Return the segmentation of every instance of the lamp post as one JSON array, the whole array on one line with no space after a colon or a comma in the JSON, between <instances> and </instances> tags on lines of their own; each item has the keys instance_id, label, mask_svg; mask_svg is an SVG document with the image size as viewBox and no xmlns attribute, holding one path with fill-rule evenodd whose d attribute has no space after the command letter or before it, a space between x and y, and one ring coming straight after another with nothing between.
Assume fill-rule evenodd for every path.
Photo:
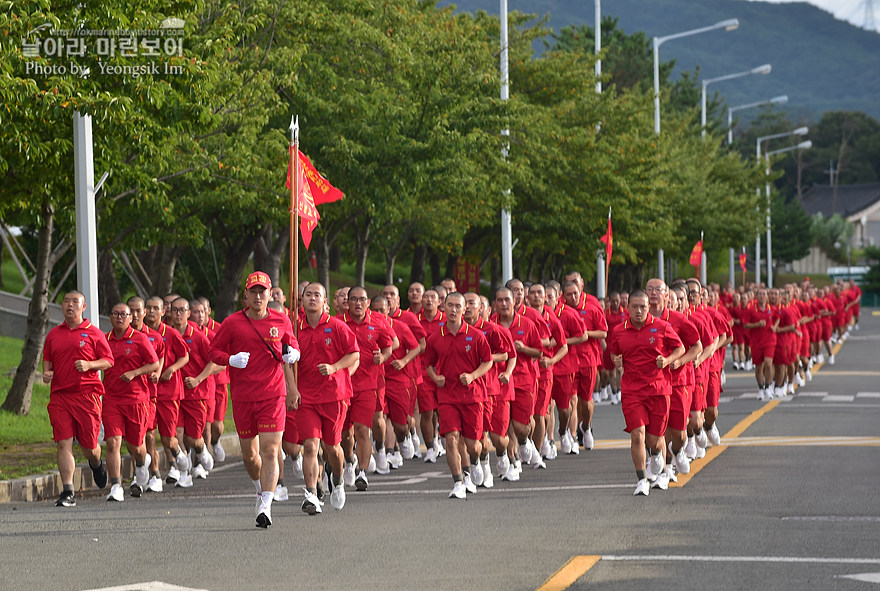
<instances>
[{"instance_id":1,"label":"lamp post","mask_svg":"<svg viewBox=\"0 0 880 591\"><path fill-rule=\"evenodd\" d=\"M806 135L809 131L808 127L804 126L788 132L781 133L758 137L756 140L756 161L760 163L761 157L761 144L766 141L797 135ZM756 238L755 257L755 266L756 270L755 283L760 285L761 281L761 246L760 248L761 237L759 232ZM768 237L769 233L770 204L768 199L767 210L767 216L768 220L767 225ZM760 196L760 187L756 191L757 195ZM768 263L768 269L770 269L772 263ZM772 276L770 279L772 285ZM768 255L768 261L770 260Z\"/></svg>"},{"instance_id":2,"label":"lamp post","mask_svg":"<svg viewBox=\"0 0 880 591\"><path fill-rule=\"evenodd\" d=\"M500 0L500 75L501 79L500 98L503 102L509 100L508 48L508 19L507 0ZM512 264L512 227L511 212L505 208L501 211L501 248L502 270L502 283L506 283L513 277ZM502 147L503 160L507 161L509 150L509 143L505 143ZM502 129L501 134L505 139L509 138L509 129ZM505 192L509 195L509 189Z\"/></svg>"},{"instance_id":3,"label":"lamp post","mask_svg":"<svg viewBox=\"0 0 880 591\"><path fill-rule=\"evenodd\" d=\"M767 254L767 265L768 287L773 288L772 257L771 226L770 182L769 184L770 166L770 157L779 154L796 150L808 149L812 147L812 142L809 139L796 145L772 151L765 152L766 164L766 169L765 173L766 179L765 187L767 202L766 228Z\"/></svg>"},{"instance_id":4,"label":"lamp post","mask_svg":"<svg viewBox=\"0 0 880 591\"><path fill-rule=\"evenodd\" d=\"M772 68L770 64L765 64L745 71L730 74L714 78L704 79L701 85L701 134L704 139L706 134L707 88L708 85L714 83L757 74L764 75L770 74Z\"/></svg>"},{"instance_id":5,"label":"lamp post","mask_svg":"<svg viewBox=\"0 0 880 591\"><path fill-rule=\"evenodd\" d=\"M774 104L785 104L788 100L787 95L781 95L768 100L750 103L736 106L728 108L728 145L732 145L733 137L732 127L733 119L733 114L735 111Z\"/></svg>"},{"instance_id":6,"label":"lamp post","mask_svg":"<svg viewBox=\"0 0 880 591\"><path fill-rule=\"evenodd\" d=\"M736 19L730 19L718 22L710 26L699 28L661 37L653 37L653 72L654 94L654 130L656 135L660 135L660 98L659 75L659 47L667 41L695 35L716 30L723 29L727 31L731 31L737 29L740 22ZM658 251L658 276L661 280L665 280L664 259L664 254L661 247Z\"/></svg>"}]
</instances>

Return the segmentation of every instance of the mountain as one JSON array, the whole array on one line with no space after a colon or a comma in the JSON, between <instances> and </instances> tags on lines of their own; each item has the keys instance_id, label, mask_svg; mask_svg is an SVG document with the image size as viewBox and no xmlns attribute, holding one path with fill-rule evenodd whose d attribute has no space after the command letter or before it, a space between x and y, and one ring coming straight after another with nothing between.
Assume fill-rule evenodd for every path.
<instances>
[{"instance_id":1,"label":"mountain","mask_svg":"<svg viewBox=\"0 0 880 591\"><path fill-rule=\"evenodd\" d=\"M692 71L699 65L701 78L713 78L743 71L767 63L772 64L772 74L764 76L756 75L709 85L710 92L717 91L730 106L759 101L785 94L790 98L784 108L792 120L818 120L825 111L848 110L862 111L880 121L880 34L857 28L812 5L800 2L779 4L738 0L604 0L601 14L618 19L618 27L628 33L643 31L649 36L665 36L710 25L731 18L739 19L740 27L732 32L715 31L665 42L660 49L660 60L675 60L677 72ZM508 0L508 9L541 16L548 15L554 32L568 25L594 25L594 3L587 0ZM471 12L481 10L498 15L499 0L460 0L441 4L455 4L459 10Z\"/></svg>"}]
</instances>

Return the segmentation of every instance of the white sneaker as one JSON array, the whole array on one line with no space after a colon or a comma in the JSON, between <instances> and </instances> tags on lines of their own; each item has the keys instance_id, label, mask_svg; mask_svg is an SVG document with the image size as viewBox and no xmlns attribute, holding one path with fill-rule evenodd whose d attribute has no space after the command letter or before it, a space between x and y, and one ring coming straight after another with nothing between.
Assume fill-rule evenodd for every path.
<instances>
[{"instance_id":1,"label":"white sneaker","mask_svg":"<svg viewBox=\"0 0 880 591\"><path fill-rule=\"evenodd\" d=\"M759 388L757 397L759 401L763 401L767 400L768 396L766 388Z\"/></svg>"},{"instance_id":2,"label":"white sneaker","mask_svg":"<svg viewBox=\"0 0 880 591\"><path fill-rule=\"evenodd\" d=\"M207 479L209 472L200 464L193 468L192 473L193 478Z\"/></svg>"},{"instance_id":3,"label":"white sneaker","mask_svg":"<svg viewBox=\"0 0 880 591\"><path fill-rule=\"evenodd\" d=\"M723 387L726 384L727 378L725 370L722 369L722 370L720 374L720 382Z\"/></svg>"},{"instance_id":4,"label":"white sneaker","mask_svg":"<svg viewBox=\"0 0 880 591\"><path fill-rule=\"evenodd\" d=\"M609 399L611 390L610 385L606 385L601 391L600 395L600 399L601 401L605 401Z\"/></svg>"},{"instance_id":5,"label":"white sneaker","mask_svg":"<svg viewBox=\"0 0 880 591\"><path fill-rule=\"evenodd\" d=\"M156 492L163 492L163 484L162 480L158 477L154 475L150 479L146 487L145 491Z\"/></svg>"},{"instance_id":6,"label":"white sneaker","mask_svg":"<svg viewBox=\"0 0 880 591\"><path fill-rule=\"evenodd\" d=\"M749 371L752 371L754 368L754 364L752 360L747 360L747 368L745 368Z\"/></svg>"},{"instance_id":7,"label":"white sneaker","mask_svg":"<svg viewBox=\"0 0 880 591\"><path fill-rule=\"evenodd\" d=\"M519 472L516 468L516 464L509 464L507 470L502 474L501 478L506 481L515 482L519 480L520 476Z\"/></svg>"},{"instance_id":8,"label":"white sneaker","mask_svg":"<svg viewBox=\"0 0 880 591\"><path fill-rule=\"evenodd\" d=\"M612 392L611 399L612 406L613 405L615 405L620 404L621 400L620 399L620 392Z\"/></svg>"},{"instance_id":9,"label":"white sneaker","mask_svg":"<svg viewBox=\"0 0 880 591\"><path fill-rule=\"evenodd\" d=\"M835 355L833 354L831 354L829 358L829 365L832 365L832 367L835 363Z\"/></svg>"},{"instance_id":10,"label":"white sneaker","mask_svg":"<svg viewBox=\"0 0 880 591\"><path fill-rule=\"evenodd\" d=\"M664 471L665 463L664 455L662 452L655 455L650 455L651 472L656 475L660 474Z\"/></svg>"},{"instance_id":11,"label":"white sneaker","mask_svg":"<svg viewBox=\"0 0 880 591\"><path fill-rule=\"evenodd\" d=\"M152 460L150 454L147 452L143 466L139 467L135 466L135 483L142 489L146 487L149 481L149 470Z\"/></svg>"},{"instance_id":12,"label":"white sneaker","mask_svg":"<svg viewBox=\"0 0 880 591\"><path fill-rule=\"evenodd\" d=\"M438 458L446 455L445 438L441 438L438 436L435 440L435 446L434 446L437 451L437 456Z\"/></svg>"},{"instance_id":13,"label":"white sneaker","mask_svg":"<svg viewBox=\"0 0 880 591\"><path fill-rule=\"evenodd\" d=\"M168 484L175 484L179 480L181 473L179 469L173 465L169 469L166 478L165 482Z\"/></svg>"},{"instance_id":14,"label":"white sneaker","mask_svg":"<svg viewBox=\"0 0 880 591\"><path fill-rule=\"evenodd\" d=\"M437 459L437 452L435 448L430 448L425 455L424 460L425 463L436 463Z\"/></svg>"},{"instance_id":15,"label":"white sneaker","mask_svg":"<svg viewBox=\"0 0 880 591\"><path fill-rule=\"evenodd\" d=\"M572 442L570 438L567 429L560 437L560 444L562 453L566 455L570 454L572 450Z\"/></svg>"},{"instance_id":16,"label":"white sneaker","mask_svg":"<svg viewBox=\"0 0 880 591\"><path fill-rule=\"evenodd\" d=\"M346 494L343 486L336 486L330 495L330 501L331 505L334 509L339 510L343 509L346 501Z\"/></svg>"},{"instance_id":17,"label":"white sneaker","mask_svg":"<svg viewBox=\"0 0 880 591\"><path fill-rule=\"evenodd\" d=\"M415 454L414 447L414 443L411 435L407 434L406 438L404 440L400 445L400 450L404 460L409 460L413 458Z\"/></svg>"},{"instance_id":18,"label":"white sneaker","mask_svg":"<svg viewBox=\"0 0 880 591\"><path fill-rule=\"evenodd\" d=\"M673 482L677 483L678 481L676 473L673 464L667 464L665 470L666 477L669 482Z\"/></svg>"},{"instance_id":19,"label":"white sneaker","mask_svg":"<svg viewBox=\"0 0 880 591\"><path fill-rule=\"evenodd\" d=\"M193 485L193 477L187 472L182 472L180 477L174 486L182 488L191 488Z\"/></svg>"},{"instance_id":20,"label":"white sneaker","mask_svg":"<svg viewBox=\"0 0 880 591\"><path fill-rule=\"evenodd\" d=\"M553 460L557 459L558 453L557 447L555 441L549 440L550 445L549 448L549 454L544 458L548 460Z\"/></svg>"},{"instance_id":21,"label":"white sneaker","mask_svg":"<svg viewBox=\"0 0 880 591\"><path fill-rule=\"evenodd\" d=\"M369 485L365 471L361 470L358 474L355 480L354 484L355 488L359 491L366 491Z\"/></svg>"},{"instance_id":22,"label":"white sneaker","mask_svg":"<svg viewBox=\"0 0 880 591\"><path fill-rule=\"evenodd\" d=\"M106 499L108 501L124 502L124 491L121 485L117 483L112 485L111 489Z\"/></svg>"},{"instance_id":23,"label":"white sneaker","mask_svg":"<svg viewBox=\"0 0 880 591\"><path fill-rule=\"evenodd\" d=\"M697 448L694 435L687 438L687 443L683 449L685 452L686 457L690 460L693 460L696 456L696 448Z\"/></svg>"},{"instance_id":24,"label":"white sneaker","mask_svg":"<svg viewBox=\"0 0 880 591\"><path fill-rule=\"evenodd\" d=\"M420 458L422 457L421 446L421 440L416 432L411 432L411 437L413 448L414 456Z\"/></svg>"},{"instance_id":25,"label":"white sneaker","mask_svg":"<svg viewBox=\"0 0 880 591\"><path fill-rule=\"evenodd\" d=\"M368 465L368 469L367 471L372 474L377 472L377 465L376 458L371 453L370 458Z\"/></svg>"},{"instance_id":26,"label":"white sneaker","mask_svg":"<svg viewBox=\"0 0 880 591\"><path fill-rule=\"evenodd\" d=\"M465 472L463 479L464 487L467 493L473 494L477 492L477 487L473 482L469 474Z\"/></svg>"},{"instance_id":27,"label":"white sneaker","mask_svg":"<svg viewBox=\"0 0 880 591\"><path fill-rule=\"evenodd\" d=\"M684 474L688 474L690 470L690 461L683 447L678 453L674 455L673 460L676 469L679 473Z\"/></svg>"},{"instance_id":28,"label":"white sneaker","mask_svg":"<svg viewBox=\"0 0 880 591\"><path fill-rule=\"evenodd\" d=\"M696 459L701 459L705 457L706 453L706 451L704 447L697 446L697 451L695 460Z\"/></svg>"},{"instance_id":29,"label":"white sneaker","mask_svg":"<svg viewBox=\"0 0 880 591\"><path fill-rule=\"evenodd\" d=\"M594 391L592 397L593 395L593 402L596 403L601 402L601 395L598 391Z\"/></svg>"},{"instance_id":30,"label":"white sneaker","mask_svg":"<svg viewBox=\"0 0 880 591\"><path fill-rule=\"evenodd\" d=\"M584 433L584 446L585 450L591 450L594 448L595 442L592 432L592 428L590 426Z\"/></svg>"},{"instance_id":31,"label":"white sneaker","mask_svg":"<svg viewBox=\"0 0 880 591\"><path fill-rule=\"evenodd\" d=\"M182 472L186 472L192 468L192 464L188 455L184 451L181 446L177 455L175 458L176 468Z\"/></svg>"},{"instance_id":32,"label":"white sneaker","mask_svg":"<svg viewBox=\"0 0 880 591\"><path fill-rule=\"evenodd\" d=\"M668 476L665 470L662 470L657 476L657 477L651 485L651 488L656 488L662 490L668 490L669 480Z\"/></svg>"},{"instance_id":33,"label":"white sneaker","mask_svg":"<svg viewBox=\"0 0 880 591\"><path fill-rule=\"evenodd\" d=\"M789 383L787 387L787 392L786 390L787 395L794 395L795 391L795 387L793 383Z\"/></svg>"},{"instance_id":34,"label":"white sneaker","mask_svg":"<svg viewBox=\"0 0 880 591\"><path fill-rule=\"evenodd\" d=\"M293 462L293 472L295 477L300 480L304 478L303 469L302 465L303 459L301 452Z\"/></svg>"},{"instance_id":35,"label":"white sneaker","mask_svg":"<svg viewBox=\"0 0 880 591\"><path fill-rule=\"evenodd\" d=\"M527 464L530 462L532 455L531 449L528 444L529 440L524 444L519 444L518 449L520 458L522 462Z\"/></svg>"},{"instance_id":36,"label":"white sneaker","mask_svg":"<svg viewBox=\"0 0 880 591\"><path fill-rule=\"evenodd\" d=\"M551 444L549 438L545 437L542 443L541 452L541 456L546 459L553 459L550 457L551 453L551 447L556 447Z\"/></svg>"},{"instance_id":37,"label":"white sneaker","mask_svg":"<svg viewBox=\"0 0 880 591\"><path fill-rule=\"evenodd\" d=\"M271 503L265 505L261 502L257 506L256 526L265 529L272 525L271 516Z\"/></svg>"},{"instance_id":38,"label":"white sneaker","mask_svg":"<svg viewBox=\"0 0 880 591\"><path fill-rule=\"evenodd\" d=\"M779 386L775 386L774 389L774 396L777 398L784 398L785 396L785 389Z\"/></svg>"},{"instance_id":39,"label":"white sneaker","mask_svg":"<svg viewBox=\"0 0 880 591\"><path fill-rule=\"evenodd\" d=\"M650 491L650 485L649 481L645 478L638 481L637 486L632 496L648 496Z\"/></svg>"},{"instance_id":40,"label":"white sneaker","mask_svg":"<svg viewBox=\"0 0 880 591\"><path fill-rule=\"evenodd\" d=\"M304 512L310 515L320 514L322 511L323 502L314 494L303 487L305 496L301 509ZM337 487L337 489L341 489L343 487Z\"/></svg>"},{"instance_id":41,"label":"white sneaker","mask_svg":"<svg viewBox=\"0 0 880 591\"><path fill-rule=\"evenodd\" d=\"M478 487L482 484L484 480L484 476L482 468L479 462L477 462L471 465L470 477L473 484Z\"/></svg>"},{"instance_id":42,"label":"white sneaker","mask_svg":"<svg viewBox=\"0 0 880 591\"><path fill-rule=\"evenodd\" d=\"M717 423L713 423L712 427L707 433L708 439L710 443L714 446L721 445L721 439L720 434L717 427Z\"/></svg>"},{"instance_id":43,"label":"white sneaker","mask_svg":"<svg viewBox=\"0 0 880 591\"><path fill-rule=\"evenodd\" d=\"M224 462L226 458L226 454L225 450L219 441L213 447L214 456L217 462Z\"/></svg>"},{"instance_id":44,"label":"white sneaker","mask_svg":"<svg viewBox=\"0 0 880 591\"><path fill-rule=\"evenodd\" d=\"M569 454L574 455L579 455L580 451L580 447L579 445L570 431L566 431L567 436L571 447Z\"/></svg>"},{"instance_id":45,"label":"white sneaker","mask_svg":"<svg viewBox=\"0 0 880 591\"><path fill-rule=\"evenodd\" d=\"M398 469L402 467L404 461L400 451L396 451L388 456L388 464L390 469L394 470Z\"/></svg>"},{"instance_id":46,"label":"white sneaker","mask_svg":"<svg viewBox=\"0 0 880 591\"><path fill-rule=\"evenodd\" d=\"M276 487L273 497L275 502L283 502L289 500L289 492L287 487L279 484Z\"/></svg>"},{"instance_id":47,"label":"white sneaker","mask_svg":"<svg viewBox=\"0 0 880 591\"><path fill-rule=\"evenodd\" d=\"M488 463L483 465L483 479L482 486L485 488L494 488L494 478Z\"/></svg>"},{"instance_id":48,"label":"white sneaker","mask_svg":"<svg viewBox=\"0 0 880 591\"><path fill-rule=\"evenodd\" d=\"M799 373L795 372L795 376L794 380L795 384L799 387L803 387L805 385L805 381L803 377ZM792 389L792 394L793 392L793 387Z\"/></svg>"},{"instance_id":49,"label":"white sneaker","mask_svg":"<svg viewBox=\"0 0 880 591\"><path fill-rule=\"evenodd\" d=\"M817 357L817 363L821 364L822 362L823 364L825 359L823 354L821 352Z\"/></svg>"},{"instance_id":50,"label":"white sneaker","mask_svg":"<svg viewBox=\"0 0 880 591\"><path fill-rule=\"evenodd\" d=\"M390 473L390 468L388 464L387 455L384 450L376 453L377 457L375 461L376 467L376 473L382 475L386 475Z\"/></svg>"},{"instance_id":51,"label":"white sneaker","mask_svg":"<svg viewBox=\"0 0 880 591\"><path fill-rule=\"evenodd\" d=\"M705 428L700 431L699 435L695 435L695 440L697 447L705 448L708 443L708 439Z\"/></svg>"},{"instance_id":52,"label":"white sneaker","mask_svg":"<svg viewBox=\"0 0 880 591\"><path fill-rule=\"evenodd\" d=\"M805 372L806 377L806 381L808 382L812 381L812 377L811 370L808 368Z\"/></svg>"},{"instance_id":53,"label":"white sneaker","mask_svg":"<svg viewBox=\"0 0 880 591\"><path fill-rule=\"evenodd\" d=\"M508 457L506 453L497 457L496 464L497 471L499 475L504 475L510 467L510 462Z\"/></svg>"},{"instance_id":54,"label":"white sneaker","mask_svg":"<svg viewBox=\"0 0 880 591\"><path fill-rule=\"evenodd\" d=\"M353 487L355 482L355 468L354 464L346 461L343 468L343 482L344 486Z\"/></svg>"},{"instance_id":55,"label":"white sneaker","mask_svg":"<svg viewBox=\"0 0 880 591\"><path fill-rule=\"evenodd\" d=\"M546 464L543 460L540 455L536 453L533 456L532 460L531 465L533 469L546 469Z\"/></svg>"},{"instance_id":56,"label":"white sneaker","mask_svg":"<svg viewBox=\"0 0 880 591\"><path fill-rule=\"evenodd\" d=\"M449 494L449 498L464 499L466 498L466 490L463 481L456 481L452 490Z\"/></svg>"}]
</instances>

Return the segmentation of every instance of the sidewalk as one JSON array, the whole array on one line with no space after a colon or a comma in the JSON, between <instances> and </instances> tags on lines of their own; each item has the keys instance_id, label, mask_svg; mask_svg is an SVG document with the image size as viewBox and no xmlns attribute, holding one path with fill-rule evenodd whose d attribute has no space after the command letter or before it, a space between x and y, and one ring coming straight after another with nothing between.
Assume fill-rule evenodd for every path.
<instances>
[{"instance_id":1,"label":"sidewalk","mask_svg":"<svg viewBox=\"0 0 880 591\"><path fill-rule=\"evenodd\" d=\"M42 475L35 475L17 479L0 481L0 503L25 502L40 501L57 497L62 489L60 473L56 470ZM74 473L74 489L76 493L99 490L94 484L91 470L86 463L76 465ZM227 461L234 457L240 457L241 453L237 434L224 434L219 441L227 454ZM121 471L123 478L130 478L134 472L134 467L129 455L123 455ZM160 470L164 472L168 469L167 459L160 446Z\"/></svg>"}]
</instances>

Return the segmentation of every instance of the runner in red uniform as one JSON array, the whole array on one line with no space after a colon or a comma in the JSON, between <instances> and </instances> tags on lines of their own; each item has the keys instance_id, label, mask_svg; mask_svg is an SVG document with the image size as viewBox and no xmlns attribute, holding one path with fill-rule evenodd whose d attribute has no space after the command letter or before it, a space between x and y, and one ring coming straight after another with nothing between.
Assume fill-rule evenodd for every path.
<instances>
[{"instance_id":1,"label":"runner in red uniform","mask_svg":"<svg viewBox=\"0 0 880 591\"><path fill-rule=\"evenodd\" d=\"M762 288L757 291L755 305L748 309L743 318L744 328L750 331L750 341L756 381L759 389L759 400L764 400L772 396L772 374L773 356L776 344L775 328L779 321L778 314L769 303L767 288Z\"/></svg>"},{"instance_id":2,"label":"runner in red uniform","mask_svg":"<svg viewBox=\"0 0 880 591\"><path fill-rule=\"evenodd\" d=\"M422 374L422 382L418 384L417 397L422 437L427 449L424 461L434 463L443 452L438 439L435 427L435 421L437 413L437 401L436 386L433 380L429 379L426 372L427 366L423 355L421 356ZM432 335L438 332L445 322L445 315L439 308L439 293L433 289L428 289L421 297L421 308L416 315L426 334L426 341Z\"/></svg>"}]
</instances>

